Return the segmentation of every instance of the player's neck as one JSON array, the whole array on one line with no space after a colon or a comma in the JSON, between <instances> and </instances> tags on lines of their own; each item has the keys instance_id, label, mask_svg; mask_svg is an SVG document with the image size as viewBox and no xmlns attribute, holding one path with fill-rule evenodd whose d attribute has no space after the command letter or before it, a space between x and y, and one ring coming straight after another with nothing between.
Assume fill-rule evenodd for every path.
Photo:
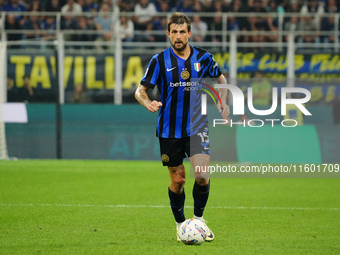
<instances>
[{"instance_id":1,"label":"player's neck","mask_svg":"<svg viewBox=\"0 0 340 255\"><path fill-rule=\"evenodd\" d=\"M176 50L172 47L174 53L179 57L185 60L188 59L189 55L190 57L191 50L189 44L187 44L186 48L182 51L178 51Z\"/></svg>"}]
</instances>

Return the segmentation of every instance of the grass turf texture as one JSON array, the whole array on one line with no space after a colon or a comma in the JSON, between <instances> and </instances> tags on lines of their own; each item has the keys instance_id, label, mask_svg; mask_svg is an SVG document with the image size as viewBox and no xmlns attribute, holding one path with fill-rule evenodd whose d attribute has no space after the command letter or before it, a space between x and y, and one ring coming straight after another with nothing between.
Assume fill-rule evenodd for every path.
<instances>
[{"instance_id":1,"label":"grass turf texture","mask_svg":"<svg viewBox=\"0 0 340 255\"><path fill-rule=\"evenodd\" d=\"M197 246L186 246L175 241L175 226L168 200L167 191L169 180L167 169L162 167L160 162L114 161L83 161L24 160L20 161L0 161L0 254L185 254L339 254L340 250L340 184L340 179L212 179L211 184L211 191L205 216L216 236L215 241ZM186 186L186 218L192 217L193 212L192 187L194 179L188 178Z\"/></svg>"}]
</instances>

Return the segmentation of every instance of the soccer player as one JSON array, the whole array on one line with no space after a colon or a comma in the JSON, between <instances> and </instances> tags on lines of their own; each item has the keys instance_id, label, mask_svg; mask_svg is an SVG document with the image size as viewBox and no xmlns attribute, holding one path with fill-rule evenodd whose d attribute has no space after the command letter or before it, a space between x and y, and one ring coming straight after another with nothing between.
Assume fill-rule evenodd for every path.
<instances>
[{"instance_id":1,"label":"soccer player","mask_svg":"<svg viewBox=\"0 0 340 255\"><path fill-rule=\"evenodd\" d=\"M176 221L177 241L179 241L178 233L181 223L185 221L184 210L185 193L184 188L186 176L183 160L188 155L193 168L200 167L205 167L209 166L210 154L208 131L207 116L201 114L201 98L197 83L193 80L208 78L216 78L219 84L227 83L212 55L205 50L188 44L191 33L190 19L184 13L174 13L169 20L167 33L172 46L152 58L138 88L136 89L135 96L138 102L151 112L159 111L157 128L156 132L160 142L161 158L163 165L168 167L170 178L170 184L168 190L171 208ZM203 213L208 199L210 187L209 172L194 171L195 181L193 189L194 207L194 218L200 220L205 224L207 231L206 241L212 241L215 237L212 231L207 227L203 218ZM226 103L227 97L227 90L221 88L219 92L222 104L218 103L217 107L223 118L227 118L229 114L229 108ZM160 101L151 101L147 94L148 90L157 86L160 93Z\"/></svg>"}]
</instances>

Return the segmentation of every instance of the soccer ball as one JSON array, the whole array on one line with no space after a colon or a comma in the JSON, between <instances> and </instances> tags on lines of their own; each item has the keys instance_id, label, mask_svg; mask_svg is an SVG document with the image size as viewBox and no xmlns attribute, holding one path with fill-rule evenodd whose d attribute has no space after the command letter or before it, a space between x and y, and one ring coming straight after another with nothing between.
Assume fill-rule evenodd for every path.
<instances>
[{"instance_id":1,"label":"soccer ball","mask_svg":"<svg viewBox=\"0 0 340 255\"><path fill-rule=\"evenodd\" d=\"M205 241L207 234L207 232L205 226L200 220L194 219L188 219L181 224L180 229L178 234L180 239L184 244L191 245L197 245L201 244Z\"/></svg>"}]
</instances>

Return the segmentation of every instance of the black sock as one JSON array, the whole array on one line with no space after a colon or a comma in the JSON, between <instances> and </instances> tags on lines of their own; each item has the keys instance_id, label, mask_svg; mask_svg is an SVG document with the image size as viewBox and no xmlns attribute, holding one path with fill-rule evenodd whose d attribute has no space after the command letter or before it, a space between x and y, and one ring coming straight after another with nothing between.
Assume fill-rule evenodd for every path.
<instances>
[{"instance_id":1,"label":"black sock","mask_svg":"<svg viewBox=\"0 0 340 255\"><path fill-rule=\"evenodd\" d=\"M184 210L185 195L184 188L183 191L181 194L174 193L172 190L171 192L170 187L168 190L171 208L176 221L177 222L179 223L185 221Z\"/></svg>"},{"instance_id":2,"label":"black sock","mask_svg":"<svg viewBox=\"0 0 340 255\"><path fill-rule=\"evenodd\" d=\"M193 189L194 207L194 215L198 217L202 217L203 216L203 212L205 208L209 196L210 184L210 179L209 182L207 185L202 186L200 185L195 181Z\"/></svg>"}]
</instances>

